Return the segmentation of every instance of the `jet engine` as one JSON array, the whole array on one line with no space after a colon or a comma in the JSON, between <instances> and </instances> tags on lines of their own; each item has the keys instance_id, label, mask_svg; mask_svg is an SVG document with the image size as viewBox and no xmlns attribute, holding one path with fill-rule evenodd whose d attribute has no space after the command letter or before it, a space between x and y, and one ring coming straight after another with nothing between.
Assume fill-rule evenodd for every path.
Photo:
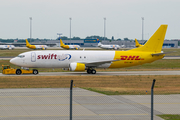
<instances>
[{"instance_id":1,"label":"jet engine","mask_svg":"<svg viewBox=\"0 0 180 120\"><path fill-rule=\"evenodd\" d=\"M86 67L85 68L85 64L79 63L71 63L69 66L70 71L84 71Z\"/></svg>"}]
</instances>

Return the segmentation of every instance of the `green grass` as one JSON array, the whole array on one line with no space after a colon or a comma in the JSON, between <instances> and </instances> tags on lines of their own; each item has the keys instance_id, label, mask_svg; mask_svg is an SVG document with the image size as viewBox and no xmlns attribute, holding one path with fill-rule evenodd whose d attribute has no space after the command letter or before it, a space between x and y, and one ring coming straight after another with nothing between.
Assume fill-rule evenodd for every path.
<instances>
[{"instance_id":1,"label":"green grass","mask_svg":"<svg viewBox=\"0 0 180 120\"><path fill-rule=\"evenodd\" d=\"M100 88L102 87L98 88L99 87L94 88L90 87L92 88L88 87L80 87L80 88L95 92L107 95L151 95L150 89L146 89L148 90L146 94L146 90L143 90L139 89L138 91L138 89L123 91L124 90L120 91L114 91L110 89L111 90L106 90L106 88ZM153 94L158 95L165 95L174 94L178 94L178 93L170 91L171 92L167 91L165 92L159 91L155 91L155 93Z\"/></svg>"},{"instance_id":2,"label":"green grass","mask_svg":"<svg viewBox=\"0 0 180 120\"><path fill-rule=\"evenodd\" d=\"M119 95L121 94L117 91L113 92L114 91L106 91L100 90L93 88L84 88L83 86L83 90L84 89L95 92L107 95Z\"/></svg>"},{"instance_id":3,"label":"green grass","mask_svg":"<svg viewBox=\"0 0 180 120\"><path fill-rule=\"evenodd\" d=\"M179 78L180 80L180 75L168 75L164 76L160 75L152 75L132 76L81 76L31 76L18 76L16 75L10 76L6 75L8 76L1 76L0 79L0 88L60 88L69 87L70 81L70 80L74 80L75 87L82 88L100 93L108 95L145 95L146 93L149 95L151 94L151 90L152 80L155 79L157 80L155 84L154 94L159 95L176 94L180 94L180 85Z\"/></svg>"},{"instance_id":4,"label":"green grass","mask_svg":"<svg viewBox=\"0 0 180 120\"><path fill-rule=\"evenodd\" d=\"M157 115L160 117L166 120L180 120L180 115L175 115L165 114L163 115Z\"/></svg>"},{"instance_id":5,"label":"green grass","mask_svg":"<svg viewBox=\"0 0 180 120\"><path fill-rule=\"evenodd\" d=\"M107 95L145 95L146 93L146 92L138 90L136 91L137 90L127 91L120 91L122 92L116 91L109 91L98 88L89 88L81 87L84 89L95 92Z\"/></svg>"},{"instance_id":6,"label":"green grass","mask_svg":"<svg viewBox=\"0 0 180 120\"><path fill-rule=\"evenodd\" d=\"M180 60L178 59L160 59L162 60L158 60L152 63L148 63L141 65L128 68L125 69L180 69Z\"/></svg>"},{"instance_id":7,"label":"green grass","mask_svg":"<svg viewBox=\"0 0 180 120\"><path fill-rule=\"evenodd\" d=\"M165 55L166 56L180 56L180 49L175 48L172 48L168 49L162 49L163 52L173 52Z\"/></svg>"},{"instance_id":8,"label":"green grass","mask_svg":"<svg viewBox=\"0 0 180 120\"><path fill-rule=\"evenodd\" d=\"M31 50L29 49L16 49L12 50L0 50L0 57L3 57L1 56L6 57L14 57L20 54L21 53L26 52Z\"/></svg>"}]
</instances>

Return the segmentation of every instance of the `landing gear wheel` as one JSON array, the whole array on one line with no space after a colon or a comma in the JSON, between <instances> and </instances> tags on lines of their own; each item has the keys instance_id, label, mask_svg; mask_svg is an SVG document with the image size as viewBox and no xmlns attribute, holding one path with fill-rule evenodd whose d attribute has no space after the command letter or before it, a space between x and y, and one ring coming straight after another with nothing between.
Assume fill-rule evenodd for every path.
<instances>
[{"instance_id":1,"label":"landing gear wheel","mask_svg":"<svg viewBox=\"0 0 180 120\"><path fill-rule=\"evenodd\" d=\"M89 69L87 69L87 73L90 74L91 74L91 70Z\"/></svg>"},{"instance_id":2,"label":"landing gear wheel","mask_svg":"<svg viewBox=\"0 0 180 120\"><path fill-rule=\"evenodd\" d=\"M33 73L34 75L38 74L38 70L34 69L33 68Z\"/></svg>"},{"instance_id":3,"label":"landing gear wheel","mask_svg":"<svg viewBox=\"0 0 180 120\"><path fill-rule=\"evenodd\" d=\"M16 72L17 75L19 75L23 72L19 69L17 69Z\"/></svg>"},{"instance_id":4,"label":"landing gear wheel","mask_svg":"<svg viewBox=\"0 0 180 120\"><path fill-rule=\"evenodd\" d=\"M96 74L96 70L91 68L89 68L88 70L87 68L87 73L90 74Z\"/></svg>"},{"instance_id":5,"label":"landing gear wheel","mask_svg":"<svg viewBox=\"0 0 180 120\"><path fill-rule=\"evenodd\" d=\"M91 72L92 74L96 74L96 70L94 69L92 69Z\"/></svg>"}]
</instances>

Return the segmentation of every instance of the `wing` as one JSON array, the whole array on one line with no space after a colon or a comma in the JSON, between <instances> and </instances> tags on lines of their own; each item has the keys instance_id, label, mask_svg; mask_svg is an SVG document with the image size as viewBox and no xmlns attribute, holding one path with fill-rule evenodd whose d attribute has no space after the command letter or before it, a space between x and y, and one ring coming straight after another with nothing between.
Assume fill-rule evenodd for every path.
<instances>
[{"instance_id":1,"label":"wing","mask_svg":"<svg viewBox=\"0 0 180 120\"><path fill-rule=\"evenodd\" d=\"M115 60L107 60L97 61L83 62L79 62L77 63L82 63L86 65L84 66L91 67L95 67L103 64L110 63L117 61L122 61L119 59Z\"/></svg>"}]
</instances>

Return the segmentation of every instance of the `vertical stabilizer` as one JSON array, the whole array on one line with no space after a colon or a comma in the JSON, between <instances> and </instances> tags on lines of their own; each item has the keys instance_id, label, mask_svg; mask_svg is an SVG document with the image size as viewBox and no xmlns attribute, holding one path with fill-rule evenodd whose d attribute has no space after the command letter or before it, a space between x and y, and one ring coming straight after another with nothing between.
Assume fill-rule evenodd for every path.
<instances>
[{"instance_id":1,"label":"vertical stabilizer","mask_svg":"<svg viewBox=\"0 0 180 120\"><path fill-rule=\"evenodd\" d=\"M64 46L64 44L60 38L60 46Z\"/></svg>"},{"instance_id":2,"label":"vertical stabilizer","mask_svg":"<svg viewBox=\"0 0 180 120\"><path fill-rule=\"evenodd\" d=\"M135 46L137 47L144 46L140 44L139 43L137 40L138 39L135 39Z\"/></svg>"},{"instance_id":3,"label":"vertical stabilizer","mask_svg":"<svg viewBox=\"0 0 180 120\"><path fill-rule=\"evenodd\" d=\"M98 45L99 46L101 46L102 45L99 39L97 39Z\"/></svg>"},{"instance_id":4,"label":"vertical stabilizer","mask_svg":"<svg viewBox=\"0 0 180 120\"><path fill-rule=\"evenodd\" d=\"M30 45L27 39L26 40L26 47L29 47L31 44Z\"/></svg>"},{"instance_id":5,"label":"vertical stabilizer","mask_svg":"<svg viewBox=\"0 0 180 120\"><path fill-rule=\"evenodd\" d=\"M165 36L167 28L168 25L161 25L157 30L146 43L144 46L140 47L130 50L131 51L140 51L149 52L153 52L157 53L161 52Z\"/></svg>"}]
</instances>

